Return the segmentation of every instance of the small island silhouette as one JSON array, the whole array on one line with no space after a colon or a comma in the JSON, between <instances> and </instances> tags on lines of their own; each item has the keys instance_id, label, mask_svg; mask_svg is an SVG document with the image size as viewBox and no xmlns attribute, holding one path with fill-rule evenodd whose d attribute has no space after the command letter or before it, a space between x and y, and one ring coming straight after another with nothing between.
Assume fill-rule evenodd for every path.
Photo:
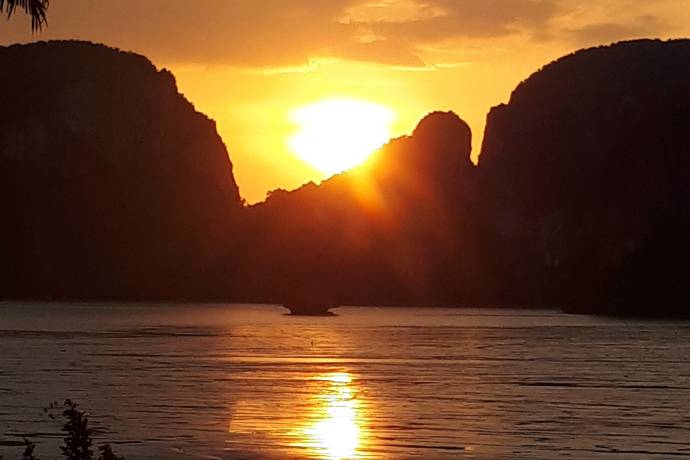
<instances>
[{"instance_id":1,"label":"small island silhouette","mask_svg":"<svg viewBox=\"0 0 690 460\"><path fill-rule=\"evenodd\" d=\"M227 151L212 122L178 92L173 75L141 56L86 42L60 41L0 47L0 206L5 224L0 231L0 297L5 299L92 300L201 300L312 305L316 298L321 308L339 305L555 306L574 312L630 315L689 316L690 287L684 267L690 259L690 40L638 40L579 51L549 64L516 87L508 103L491 109L477 166L470 161L471 132L467 124L452 112L434 112L425 117L410 135L391 140L363 166L291 192L276 190L263 203L245 207L240 197Z\"/></svg>"},{"instance_id":2,"label":"small island silhouette","mask_svg":"<svg viewBox=\"0 0 690 460\"><path fill-rule=\"evenodd\" d=\"M290 311L290 315L297 316L335 316L335 313L331 312L330 310L338 307L340 305L330 305L315 301L303 301L298 303L289 302L285 303L285 307Z\"/></svg>"}]
</instances>

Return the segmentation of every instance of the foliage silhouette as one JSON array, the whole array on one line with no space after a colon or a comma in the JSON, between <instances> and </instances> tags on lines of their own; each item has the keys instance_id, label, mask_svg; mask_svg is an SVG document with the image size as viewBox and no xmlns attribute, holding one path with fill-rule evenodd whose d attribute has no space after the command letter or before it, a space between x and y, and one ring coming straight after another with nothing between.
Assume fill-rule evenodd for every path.
<instances>
[{"instance_id":1,"label":"foliage silhouette","mask_svg":"<svg viewBox=\"0 0 690 460\"><path fill-rule=\"evenodd\" d=\"M25 445L25 449L22 455L22 460L39 460L38 457L34 457L35 444L29 440L25 438L24 441Z\"/></svg>"},{"instance_id":2,"label":"foliage silhouette","mask_svg":"<svg viewBox=\"0 0 690 460\"><path fill-rule=\"evenodd\" d=\"M63 404L62 416L65 420L62 430L67 434L63 439L63 444L60 448L63 457L68 460L94 460L94 453L92 449L93 443L92 437L94 430L89 427L89 421L88 414L79 409L79 404L67 398ZM100 454L96 460L124 460L124 457L118 457L113 451L109 443L98 447ZM50 418L54 418L52 411L59 409L60 405L56 402L49 404L45 411L49 414Z\"/></svg>"},{"instance_id":3,"label":"foliage silhouette","mask_svg":"<svg viewBox=\"0 0 690 460\"><path fill-rule=\"evenodd\" d=\"M0 13L5 13L9 19L18 7L31 16L31 26L32 30L40 30L43 26L47 24L47 11L49 4L49 0L0 0Z\"/></svg>"},{"instance_id":4,"label":"foliage silhouette","mask_svg":"<svg viewBox=\"0 0 690 460\"><path fill-rule=\"evenodd\" d=\"M98 460L125 460L124 457L120 457L115 454L112 450L110 444L106 444L104 445L99 447L100 452L101 450L101 455Z\"/></svg>"},{"instance_id":5,"label":"foliage silhouette","mask_svg":"<svg viewBox=\"0 0 690 460\"><path fill-rule=\"evenodd\" d=\"M62 414L66 421L62 429L66 432L67 436L63 439L64 445L60 447L64 457L69 460L91 460L93 456L91 435L94 431L88 427L88 415L78 409L78 404L68 399L64 403L65 409Z\"/></svg>"},{"instance_id":6,"label":"foliage silhouette","mask_svg":"<svg viewBox=\"0 0 690 460\"><path fill-rule=\"evenodd\" d=\"M65 421L62 430L67 434L63 439L63 444L60 448L63 457L67 460L94 460L94 453L91 448L93 444L92 436L95 431L89 427L88 414L79 409L79 404L67 398L62 405L63 409L61 414ZM125 460L125 458L116 455L109 444L105 444L98 447L100 454L95 460ZM36 446L33 442L25 438L25 450L23 451L22 460L40 460L34 454ZM48 415L50 419L55 419L54 411L60 409L60 404L56 402L51 402L48 407L44 408L43 412Z\"/></svg>"}]
</instances>

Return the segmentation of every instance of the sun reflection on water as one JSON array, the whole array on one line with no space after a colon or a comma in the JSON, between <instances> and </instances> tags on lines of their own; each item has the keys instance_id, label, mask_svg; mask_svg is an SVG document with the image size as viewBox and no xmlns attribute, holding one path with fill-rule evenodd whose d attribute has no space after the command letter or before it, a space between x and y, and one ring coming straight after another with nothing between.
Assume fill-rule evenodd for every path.
<instances>
[{"instance_id":1,"label":"sun reflection on water","mask_svg":"<svg viewBox=\"0 0 690 460\"><path fill-rule=\"evenodd\" d=\"M304 427L303 434L314 454L329 460L340 460L357 458L362 436L359 402L357 398L357 392L349 373L339 372L320 376L314 379L326 383L322 392L317 395L316 409L317 413L310 425Z\"/></svg>"},{"instance_id":2,"label":"sun reflection on water","mask_svg":"<svg viewBox=\"0 0 690 460\"><path fill-rule=\"evenodd\" d=\"M305 379L303 373L300 377L292 379L283 387L270 386L265 388L266 397L240 398L235 402L228 429L229 436L226 441L226 450L243 455L259 454L264 458L307 458L327 460L361 459L367 446L366 416L370 406L363 397L363 393L350 373L341 371L319 374L313 374Z\"/></svg>"}]
</instances>

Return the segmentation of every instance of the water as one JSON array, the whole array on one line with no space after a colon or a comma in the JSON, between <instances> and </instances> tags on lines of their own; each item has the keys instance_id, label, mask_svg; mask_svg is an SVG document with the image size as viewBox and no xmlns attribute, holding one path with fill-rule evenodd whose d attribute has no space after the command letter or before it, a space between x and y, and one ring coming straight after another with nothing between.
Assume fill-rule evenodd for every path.
<instances>
[{"instance_id":1,"label":"water","mask_svg":"<svg viewBox=\"0 0 690 460\"><path fill-rule=\"evenodd\" d=\"M690 322L618 320L565 315L552 311L340 308L337 317L286 317L280 307L224 305L52 305L0 303L0 453L5 459L18 458L22 448L15 445L25 436L35 441L40 458L54 458L61 440L60 424L41 411L51 401L73 398L90 412L98 443L109 441L117 453L131 460L162 458L282 459L411 458L543 459L564 458L690 458Z\"/></svg>"}]
</instances>

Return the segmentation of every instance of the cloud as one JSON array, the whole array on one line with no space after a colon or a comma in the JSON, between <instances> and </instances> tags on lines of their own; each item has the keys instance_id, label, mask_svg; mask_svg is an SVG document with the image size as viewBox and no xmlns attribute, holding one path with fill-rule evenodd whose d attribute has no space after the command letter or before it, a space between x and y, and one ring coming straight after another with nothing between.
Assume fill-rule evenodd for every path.
<instances>
[{"instance_id":1,"label":"cloud","mask_svg":"<svg viewBox=\"0 0 690 460\"><path fill-rule=\"evenodd\" d=\"M330 0L326 1L304 0L194 0L127 0L107 1L62 0L50 4L48 30L34 38L82 38L141 52L167 62L177 62L247 66L306 64L310 57L326 53L333 45L346 41L353 34L346 30L352 27L340 23L338 19L344 10L352 4L352 0ZM25 25L14 19L0 33L0 40L6 42L31 39L28 31L22 32Z\"/></svg>"},{"instance_id":2,"label":"cloud","mask_svg":"<svg viewBox=\"0 0 690 460\"><path fill-rule=\"evenodd\" d=\"M518 33L528 33L532 30L547 27L550 20L559 13L560 7L552 0L497 0L487 1L465 0L429 0L420 7L420 13L427 12L433 13L402 21L379 19L371 24L373 30L381 35L417 43L427 43L461 37L480 38L502 36Z\"/></svg>"},{"instance_id":3,"label":"cloud","mask_svg":"<svg viewBox=\"0 0 690 460\"><path fill-rule=\"evenodd\" d=\"M308 69L314 59L332 58L365 61L394 66L427 68L436 64L451 65L464 63L463 55L456 62L428 62L434 55L427 51L436 47L459 46L464 41L484 41L511 38L572 41L590 44L635 36L652 35L664 26L664 19L641 12L633 19L602 20L591 15L601 4L593 0L252 0L131 0L103 1L62 0L50 3L48 30L33 37L25 21L15 17L0 29L0 43L58 38L77 38L100 42L142 53L165 65L182 64L223 65L257 68ZM666 4L676 4L678 0L659 0L653 5L656 10ZM587 16L588 23L577 15ZM563 18L569 22L563 26Z\"/></svg>"}]
</instances>

